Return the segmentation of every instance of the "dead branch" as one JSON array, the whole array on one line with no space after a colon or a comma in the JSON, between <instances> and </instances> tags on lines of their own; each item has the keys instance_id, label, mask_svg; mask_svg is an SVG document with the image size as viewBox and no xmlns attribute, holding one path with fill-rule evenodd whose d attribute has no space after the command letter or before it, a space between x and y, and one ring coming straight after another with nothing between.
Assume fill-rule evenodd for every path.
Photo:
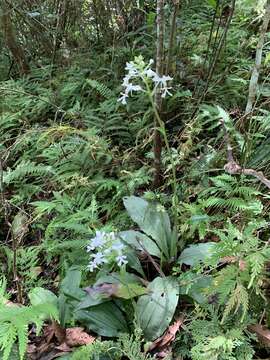
<instances>
[{"instance_id":1,"label":"dead branch","mask_svg":"<svg viewBox=\"0 0 270 360\"><path fill-rule=\"evenodd\" d=\"M233 149L230 142L229 135L226 128L223 120L221 120L222 125L224 130L224 135L227 148L227 162L224 167L224 170L231 175L242 174L249 176L252 176L256 178L268 188L270 189L270 180L269 180L264 176L263 172L259 172L253 169L249 168L244 168L239 165L234 158L233 153Z\"/></svg>"}]
</instances>

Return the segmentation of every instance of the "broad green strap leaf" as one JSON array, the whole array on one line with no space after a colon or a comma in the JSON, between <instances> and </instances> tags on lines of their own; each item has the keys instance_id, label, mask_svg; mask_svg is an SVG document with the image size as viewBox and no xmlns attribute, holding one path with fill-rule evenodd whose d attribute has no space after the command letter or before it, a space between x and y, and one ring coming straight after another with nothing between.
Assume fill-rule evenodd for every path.
<instances>
[{"instance_id":1,"label":"broad green strap leaf","mask_svg":"<svg viewBox=\"0 0 270 360\"><path fill-rule=\"evenodd\" d=\"M128 266L133 269L139 274L143 277L145 277L145 274L139 259L138 259L137 255L135 251L130 251L125 255L127 256Z\"/></svg>"},{"instance_id":2,"label":"broad green strap leaf","mask_svg":"<svg viewBox=\"0 0 270 360\"><path fill-rule=\"evenodd\" d=\"M96 286L107 284L116 285L114 289L112 289L112 293L111 295L119 298L130 299L145 294L148 290L142 286L142 282L140 280L136 275L127 272L123 274L115 273L111 273L110 275L106 275L99 278L95 285Z\"/></svg>"},{"instance_id":3,"label":"broad green strap leaf","mask_svg":"<svg viewBox=\"0 0 270 360\"><path fill-rule=\"evenodd\" d=\"M75 311L74 315L75 319L86 325L88 329L102 336L111 337L116 337L123 333L128 332L127 324L122 312L119 309L113 302L107 302L102 304L92 307L88 309Z\"/></svg>"},{"instance_id":4,"label":"broad green strap leaf","mask_svg":"<svg viewBox=\"0 0 270 360\"><path fill-rule=\"evenodd\" d=\"M190 283L186 285L182 286L181 284L180 289L180 294L189 296L190 297L196 302L200 304L205 304L208 300L206 296L206 289L211 285L212 281L212 277L210 276L204 276L204 275L200 277L199 278L197 274L193 274L193 275L190 279Z\"/></svg>"},{"instance_id":5,"label":"broad green strap leaf","mask_svg":"<svg viewBox=\"0 0 270 360\"><path fill-rule=\"evenodd\" d=\"M183 264L191 266L195 266L202 262L211 257L213 248L216 244L213 242L209 242L207 243L203 243L191 245L183 251L178 259L179 264Z\"/></svg>"},{"instance_id":6,"label":"broad green strap leaf","mask_svg":"<svg viewBox=\"0 0 270 360\"><path fill-rule=\"evenodd\" d=\"M155 256L160 258L160 250L154 241L150 238L144 234L138 231L130 230L128 231L124 231L119 233L119 235L123 241L134 248L138 250L144 251L144 248L150 255Z\"/></svg>"},{"instance_id":7,"label":"broad green strap leaf","mask_svg":"<svg viewBox=\"0 0 270 360\"><path fill-rule=\"evenodd\" d=\"M148 285L149 294L140 297L136 305L136 312L139 325L143 331L146 339L149 340L153 340L162 335L169 325L175 312L179 297L179 287L177 281L171 277L163 278L158 277Z\"/></svg>"},{"instance_id":8,"label":"broad green strap leaf","mask_svg":"<svg viewBox=\"0 0 270 360\"><path fill-rule=\"evenodd\" d=\"M133 221L137 223L140 227L142 231L153 238L165 257L168 259L170 258L170 243L172 235L170 220L168 215L164 208L159 204L152 204L141 198L134 196L124 197L124 203L125 207Z\"/></svg>"},{"instance_id":9,"label":"broad green strap leaf","mask_svg":"<svg viewBox=\"0 0 270 360\"><path fill-rule=\"evenodd\" d=\"M79 300L83 294L83 290L80 289L81 275L81 271L77 268L74 266L67 271L67 273L60 286L60 292L64 294L66 296Z\"/></svg>"},{"instance_id":10,"label":"broad green strap leaf","mask_svg":"<svg viewBox=\"0 0 270 360\"><path fill-rule=\"evenodd\" d=\"M57 296L52 292L51 291L41 287L35 287L37 288L33 288L28 295L29 298L32 305L37 305L50 303L56 306L58 301Z\"/></svg>"},{"instance_id":11,"label":"broad green strap leaf","mask_svg":"<svg viewBox=\"0 0 270 360\"><path fill-rule=\"evenodd\" d=\"M84 289L85 293L85 296L82 300L76 307L77 310L87 309L87 308L101 304L110 301L114 296L115 298L130 299L145 294L147 291L147 289L141 285L141 283L135 275L127 273L123 275L113 273L110 275L101 276L95 284Z\"/></svg>"},{"instance_id":12,"label":"broad green strap leaf","mask_svg":"<svg viewBox=\"0 0 270 360\"><path fill-rule=\"evenodd\" d=\"M81 271L75 267L71 267L68 271L60 286L60 291L58 299L59 314L60 320L60 325L65 328L66 323L71 321L73 314L73 309L77 304L80 301L85 297L85 292L80 288L81 276Z\"/></svg>"}]
</instances>

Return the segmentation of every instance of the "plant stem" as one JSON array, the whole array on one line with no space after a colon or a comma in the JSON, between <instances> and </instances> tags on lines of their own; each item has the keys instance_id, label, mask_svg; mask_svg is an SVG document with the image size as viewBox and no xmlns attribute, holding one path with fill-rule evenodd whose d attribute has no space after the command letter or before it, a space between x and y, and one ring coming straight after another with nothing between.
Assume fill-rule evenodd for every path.
<instances>
[{"instance_id":1,"label":"plant stem","mask_svg":"<svg viewBox=\"0 0 270 360\"><path fill-rule=\"evenodd\" d=\"M174 215L174 225L176 226L178 221L177 220L177 209L178 205L177 186L176 168L174 162L174 161L168 139L164 122L161 118L159 113L155 102L153 98L152 92L147 81L147 79L144 80L146 86L147 92L148 95L155 115L156 123L159 126L155 129L160 133L158 134L162 133L163 136L166 149L168 152L170 159L172 169L173 183L173 193L172 204Z\"/></svg>"},{"instance_id":2,"label":"plant stem","mask_svg":"<svg viewBox=\"0 0 270 360\"><path fill-rule=\"evenodd\" d=\"M164 0L157 0L157 37L156 60L156 73L161 77L163 73L163 61L164 39ZM155 174L153 184L154 188L158 188L162 182L161 166L162 162L161 160L162 146L162 142L160 134L158 130L158 121L156 116L155 122L154 139L153 149L154 147L154 162ZM155 91L155 107L160 114L162 110L162 100L160 91Z\"/></svg>"}]
</instances>

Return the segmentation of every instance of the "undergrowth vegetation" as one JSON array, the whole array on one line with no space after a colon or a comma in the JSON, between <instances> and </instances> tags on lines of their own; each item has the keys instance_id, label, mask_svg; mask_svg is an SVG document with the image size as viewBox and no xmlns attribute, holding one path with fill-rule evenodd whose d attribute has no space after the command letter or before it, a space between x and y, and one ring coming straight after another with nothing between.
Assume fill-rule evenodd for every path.
<instances>
[{"instance_id":1,"label":"undergrowth vegetation","mask_svg":"<svg viewBox=\"0 0 270 360\"><path fill-rule=\"evenodd\" d=\"M228 0L158 1L158 12L153 1L57 1L13 2L3 0L0 17L3 30L0 41L6 48L0 55L0 267L0 351L3 359L54 359L87 360L128 359L239 360L268 359L270 355L269 271L270 251L269 243L270 135L269 82L269 33L262 34L270 9L269 1ZM251 113L245 110L250 93L251 74L260 40L265 44L262 51L263 61L257 69L260 75ZM82 326L85 340L71 342L68 333ZM158 36L165 27L164 38ZM164 53L160 57L161 39Z\"/></svg>"}]
</instances>

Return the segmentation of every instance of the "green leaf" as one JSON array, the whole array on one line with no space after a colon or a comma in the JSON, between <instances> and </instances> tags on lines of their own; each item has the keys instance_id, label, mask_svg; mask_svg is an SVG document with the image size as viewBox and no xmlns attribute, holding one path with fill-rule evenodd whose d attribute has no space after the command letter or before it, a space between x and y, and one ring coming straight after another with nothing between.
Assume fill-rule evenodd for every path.
<instances>
[{"instance_id":1,"label":"green leaf","mask_svg":"<svg viewBox=\"0 0 270 360\"><path fill-rule=\"evenodd\" d=\"M50 291L41 287L37 287L33 289L32 289L28 295L31 305L35 306L39 306L44 304L48 304L52 305L55 309L55 313L58 313L58 299L56 295ZM43 314L41 312L40 315L40 319L45 320L49 317L48 316L47 312Z\"/></svg>"},{"instance_id":2,"label":"green leaf","mask_svg":"<svg viewBox=\"0 0 270 360\"><path fill-rule=\"evenodd\" d=\"M143 287L137 284L119 284L119 286L114 296L125 299L129 299L140 296L146 293L147 292L146 288Z\"/></svg>"},{"instance_id":3,"label":"green leaf","mask_svg":"<svg viewBox=\"0 0 270 360\"><path fill-rule=\"evenodd\" d=\"M177 281L171 277L163 278L158 277L151 282L148 287L149 294L140 297L136 305L136 312L139 325L143 331L146 339L149 340L153 340L162 335L169 325L175 312L179 297L179 287Z\"/></svg>"},{"instance_id":4,"label":"green leaf","mask_svg":"<svg viewBox=\"0 0 270 360\"><path fill-rule=\"evenodd\" d=\"M17 238L22 237L27 230L27 225L28 219L26 215L22 212L18 212L20 213L16 214L12 222L12 227L11 227L14 238Z\"/></svg>"},{"instance_id":5,"label":"green leaf","mask_svg":"<svg viewBox=\"0 0 270 360\"><path fill-rule=\"evenodd\" d=\"M32 289L28 295L29 298L32 305L39 305L47 303L50 303L56 306L57 306L57 301L58 301L57 297L54 293L49 290L45 289L41 287L37 287L33 289Z\"/></svg>"},{"instance_id":6,"label":"green leaf","mask_svg":"<svg viewBox=\"0 0 270 360\"><path fill-rule=\"evenodd\" d=\"M108 295L120 298L129 299L145 294L147 292L146 288L142 286L141 282L138 277L133 274L127 273L123 274L112 273L111 275L103 276L95 283L93 289L98 291L99 286L102 294L102 286L105 286L105 294L110 294ZM111 288L108 286L112 285Z\"/></svg>"},{"instance_id":7,"label":"green leaf","mask_svg":"<svg viewBox=\"0 0 270 360\"><path fill-rule=\"evenodd\" d=\"M178 263L187 265L192 266L198 265L199 264L207 259L211 257L213 248L215 244L214 242L209 242L207 243L203 243L191 245L183 251L178 259Z\"/></svg>"},{"instance_id":8,"label":"green leaf","mask_svg":"<svg viewBox=\"0 0 270 360\"><path fill-rule=\"evenodd\" d=\"M125 255L127 256L128 266L135 270L143 277L145 277L145 274L140 262L135 251L130 251Z\"/></svg>"},{"instance_id":9,"label":"green leaf","mask_svg":"<svg viewBox=\"0 0 270 360\"><path fill-rule=\"evenodd\" d=\"M110 301L112 299L108 296L104 296L104 294L96 292L97 293L89 294L89 292L86 292L84 297L81 302L80 301L76 307L76 310L81 310L90 308L90 307L102 304L102 303Z\"/></svg>"},{"instance_id":10,"label":"green leaf","mask_svg":"<svg viewBox=\"0 0 270 360\"><path fill-rule=\"evenodd\" d=\"M217 1L215 0L207 0L208 4L214 8L216 8L217 4Z\"/></svg>"},{"instance_id":11,"label":"green leaf","mask_svg":"<svg viewBox=\"0 0 270 360\"><path fill-rule=\"evenodd\" d=\"M150 27L152 27L155 21L155 19L156 13L152 11L147 15L147 25Z\"/></svg>"},{"instance_id":12,"label":"green leaf","mask_svg":"<svg viewBox=\"0 0 270 360\"><path fill-rule=\"evenodd\" d=\"M155 256L160 258L160 250L154 241L150 238L144 234L138 231L130 230L128 231L124 231L119 233L119 235L124 242L138 250L142 251L146 250L150 255Z\"/></svg>"},{"instance_id":13,"label":"green leaf","mask_svg":"<svg viewBox=\"0 0 270 360\"><path fill-rule=\"evenodd\" d=\"M130 299L144 294L148 291L145 287L141 286L141 283L138 279L134 274L125 273L124 275L114 273L110 275L101 276L95 284L84 289L85 291L85 296L82 300L76 307L77 310L81 310L104 303L110 301L113 297L117 298Z\"/></svg>"},{"instance_id":14,"label":"green leaf","mask_svg":"<svg viewBox=\"0 0 270 360\"><path fill-rule=\"evenodd\" d=\"M75 319L81 322L86 325L88 329L102 336L111 337L116 337L123 333L128 332L127 324L122 312L119 309L113 302L107 302L105 303L91 307L87 310L79 310L75 311L74 315Z\"/></svg>"},{"instance_id":15,"label":"green leaf","mask_svg":"<svg viewBox=\"0 0 270 360\"><path fill-rule=\"evenodd\" d=\"M82 294L83 294L83 290L80 289L81 277L81 271L76 267L71 267L67 272L67 273L60 286L60 292L67 296L71 297L75 299L79 300Z\"/></svg>"},{"instance_id":16,"label":"green leaf","mask_svg":"<svg viewBox=\"0 0 270 360\"><path fill-rule=\"evenodd\" d=\"M149 203L145 200L141 198L133 196L124 198L124 205L129 214L133 221L137 223L140 227L143 232L150 236L155 240L158 247L162 252L165 258L170 259L171 242L173 238L172 235L170 220L168 215L164 208L159 204L155 204Z\"/></svg>"},{"instance_id":17,"label":"green leaf","mask_svg":"<svg viewBox=\"0 0 270 360\"><path fill-rule=\"evenodd\" d=\"M71 321L73 318L73 310L77 305L85 296L85 292L79 287L81 282L81 271L75 267L71 267L68 271L60 286L60 293L58 299L59 314L60 320L60 325L65 328L66 323Z\"/></svg>"},{"instance_id":18,"label":"green leaf","mask_svg":"<svg viewBox=\"0 0 270 360\"><path fill-rule=\"evenodd\" d=\"M205 295L205 290L211 285L212 281L212 277L210 276L201 276L199 279L197 274L193 274L193 278L190 279L192 282L191 286L187 285L188 286L180 286L180 294L189 296L190 297L196 302L200 304L203 304L207 302L207 298Z\"/></svg>"}]
</instances>

